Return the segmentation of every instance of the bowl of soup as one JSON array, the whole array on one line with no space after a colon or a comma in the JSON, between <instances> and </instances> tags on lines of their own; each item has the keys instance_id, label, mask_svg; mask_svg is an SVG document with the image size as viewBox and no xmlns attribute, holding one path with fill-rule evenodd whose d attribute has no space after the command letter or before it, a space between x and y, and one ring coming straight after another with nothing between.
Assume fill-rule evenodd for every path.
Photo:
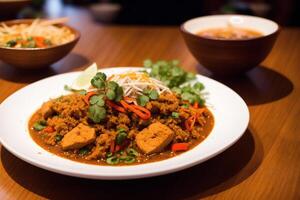
<instances>
[{"instance_id":1,"label":"bowl of soup","mask_svg":"<svg viewBox=\"0 0 300 200\"><path fill-rule=\"evenodd\" d=\"M270 20L258 17L243 15L212 15L192 19L185 22L181 25L180 29L187 46L192 54L199 62L203 66L209 70L214 74L220 76L233 75L245 72L260 64L267 56L270 52L276 40L279 30L278 24Z\"/></svg>"}]
</instances>

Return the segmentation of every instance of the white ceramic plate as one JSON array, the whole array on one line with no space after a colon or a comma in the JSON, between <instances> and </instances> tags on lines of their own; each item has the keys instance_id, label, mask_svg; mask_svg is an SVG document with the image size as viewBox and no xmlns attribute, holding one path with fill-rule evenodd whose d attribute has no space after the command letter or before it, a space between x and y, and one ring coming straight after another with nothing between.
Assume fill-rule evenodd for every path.
<instances>
[{"instance_id":1,"label":"white ceramic plate","mask_svg":"<svg viewBox=\"0 0 300 200\"><path fill-rule=\"evenodd\" d=\"M0 141L5 148L19 158L31 164L44 169L58 173L72 176L96 179L128 179L141 178L160 175L174 172L199 164L220 153L236 142L243 134L247 127L249 120L249 112L247 106L240 96L226 86L212 79L197 74L197 79L205 85L206 90L209 94L207 100L215 119L215 125L210 135L202 143L191 150L173 158L151 163L128 166L100 166L81 163L69 160L55 155L46 151L35 143L31 138L27 126L28 121L31 115L40 107L43 102L66 93L63 88L65 84L70 85L80 72L74 72L54 76L38 81L23 88L7 98L0 106ZM139 68L107 68L109 69L100 70L109 75Z\"/></svg>"}]
</instances>

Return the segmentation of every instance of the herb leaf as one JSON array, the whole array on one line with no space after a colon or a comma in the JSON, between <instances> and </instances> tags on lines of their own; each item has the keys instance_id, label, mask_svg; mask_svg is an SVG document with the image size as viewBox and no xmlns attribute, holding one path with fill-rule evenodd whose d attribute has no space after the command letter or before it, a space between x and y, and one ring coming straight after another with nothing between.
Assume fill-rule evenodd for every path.
<instances>
[{"instance_id":1,"label":"herb leaf","mask_svg":"<svg viewBox=\"0 0 300 200\"><path fill-rule=\"evenodd\" d=\"M137 103L141 106L145 106L149 101L149 97L144 95L141 95L137 97Z\"/></svg>"},{"instance_id":2,"label":"herb leaf","mask_svg":"<svg viewBox=\"0 0 300 200\"><path fill-rule=\"evenodd\" d=\"M116 94L115 101L118 102L122 99L124 92L122 87L118 86L116 90Z\"/></svg>"},{"instance_id":3,"label":"herb leaf","mask_svg":"<svg viewBox=\"0 0 300 200\"><path fill-rule=\"evenodd\" d=\"M203 84L198 82L193 85L190 84L186 85L185 83L196 78L194 73L187 72L182 69L179 64L178 60L165 61L161 61L153 62L149 59L144 61L144 67L151 69L150 76L160 80L174 92L178 95L181 95L181 98L190 102L191 103L197 102L201 105L205 104L205 101L201 92L204 88ZM149 96L152 100L154 96L150 95L150 91L145 91L145 95Z\"/></svg>"},{"instance_id":4,"label":"herb leaf","mask_svg":"<svg viewBox=\"0 0 300 200\"><path fill-rule=\"evenodd\" d=\"M77 93L82 95L86 95L87 91L83 89L79 90L74 89L67 85L64 85L64 90Z\"/></svg>"},{"instance_id":5,"label":"herb leaf","mask_svg":"<svg viewBox=\"0 0 300 200\"><path fill-rule=\"evenodd\" d=\"M94 87L101 89L105 87L106 75L104 73L100 72L99 72L92 78L91 83Z\"/></svg>"},{"instance_id":6,"label":"herb leaf","mask_svg":"<svg viewBox=\"0 0 300 200\"><path fill-rule=\"evenodd\" d=\"M103 95L93 95L90 99L89 101L91 105L93 105L104 106L105 104L105 103L103 99Z\"/></svg>"},{"instance_id":7,"label":"herb leaf","mask_svg":"<svg viewBox=\"0 0 300 200\"><path fill-rule=\"evenodd\" d=\"M106 109L103 107L101 107L95 104L96 105L91 105L88 110L88 117L95 123L100 123L101 121L101 120L105 119L106 115Z\"/></svg>"},{"instance_id":8,"label":"herb leaf","mask_svg":"<svg viewBox=\"0 0 300 200\"><path fill-rule=\"evenodd\" d=\"M158 79L165 83L169 88L178 87L182 84L188 81L195 79L195 74L184 71L179 65L179 61L178 60L164 61L158 61L155 63L150 60L146 60L145 62L144 60L144 67L150 68L151 69L150 76Z\"/></svg>"},{"instance_id":9,"label":"herb leaf","mask_svg":"<svg viewBox=\"0 0 300 200\"><path fill-rule=\"evenodd\" d=\"M42 120L38 121L33 124L33 128L37 131L39 131L43 130L46 126L47 124L45 120Z\"/></svg>"},{"instance_id":10,"label":"herb leaf","mask_svg":"<svg viewBox=\"0 0 300 200\"><path fill-rule=\"evenodd\" d=\"M116 82L112 81L109 81L107 84L107 88L106 95L108 99L113 100L117 102L118 102L122 99L123 95L123 88L119 86Z\"/></svg>"},{"instance_id":11,"label":"herb leaf","mask_svg":"<svg viewBox=\"0 0 300 200\"><path fill-rule=\"evenodd\" d=\"M177 87L173 87L175 88L172 88L172 91L177 94L181 94L182 92L181 88Z\"/></svg>"},{"instance_id":12,"label":"herb leaf","mask_svg":"<svg viewBox=\"0 0 300 200\"><path fill-rule=\"evenodd\" d=\"M114 100L116 98L116 94L114 90L112 89L108 89L106 93L107 98L111 100Z\"/></svg>"},{"instance_id":13,"label":"herb leaf","mask_svg":"<svg viewBox=\"0 0 300 200\"><path fill-rule=\"evenodd\" d=\"M107 88L114 90L118 87L118 84L117 83L113 81L109 81L107 85Z\"/></svg>"},{"instance_id":14,"label":"herb leaf","mask_svg":"<svg viewBox=\"0 0 300 200\"><path fill-rule=\"evenodd\" d=\"M157 91L155 90L151 90L149 94L150 99L154 100L158 99L158 95L159 96Z\"/></svg>"}]
</instances>

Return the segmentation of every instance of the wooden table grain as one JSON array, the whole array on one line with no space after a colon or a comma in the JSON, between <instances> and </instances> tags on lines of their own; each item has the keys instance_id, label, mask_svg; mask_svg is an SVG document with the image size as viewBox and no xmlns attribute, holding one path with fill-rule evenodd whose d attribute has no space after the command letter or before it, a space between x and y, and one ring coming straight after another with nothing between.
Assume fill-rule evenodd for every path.
<instances>
[{"instance_id":1,"label":"wooden table grain","mask_svg":"<svg viewBox=\"0 0 300 200\"><path fill-rule=\"evenodd\" d=\"M300 199L300 71L300 28L283 28L272 51L266 60L258 67L244 75L237 78L226 80L219 80L233 89L243 97L249 108L251 117L248 128L241 139L229 149L206 162L185 170L175 173L158 177L136 180L114 181L89 180L59 175L33 166L15 157L3 147L0 146L0 199L203 199ZM81 31L82 36L78 44L71 54L45 70L31 71L19 70L0 62L0 102L19 89L33 82L52 75L71 71L82 70L91 63L95 61L102 67L117 66L140 66L145 58L158 59L179 59L186 70L197 72L211 77L209 72L199 65L189 52L185 45L177 27L111 26L93 22L86 10L75 9L67 12L72 18L70 24Z\"/></svg>"}]
</instances>

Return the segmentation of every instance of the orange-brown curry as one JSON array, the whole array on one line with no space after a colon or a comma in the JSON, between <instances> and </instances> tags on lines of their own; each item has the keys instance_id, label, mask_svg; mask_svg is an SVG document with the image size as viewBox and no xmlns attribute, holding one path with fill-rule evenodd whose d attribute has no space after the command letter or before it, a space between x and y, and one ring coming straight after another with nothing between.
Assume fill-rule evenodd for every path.
<instances>
[{"instance_id":1,"label":"orange-brown curry","mask_svg":"<svg viewBox=\"0 0 300 200\"><path fill-rule=\"evenodd\" d=\"M104 165L118 165L139 164L161 160L173 157L192 148L200 143L207 137L213 128L214 122L212 113L204 106L192 105L187 102L182 100L172 93L164 93L160 95L158 99L149 101L145 106L151 113L151 118L147 120L140 119L135 113L126 110L116 109L116 106L106 102L106 117L101 123L94 123L88 117L88 106L85 100L85 96L80 94L75 93L50 100L43 104L41 108L34 113L29 122L29 127L30 133L34 141L44 149L57 155L72 160L91 164Z\"/></svg>"}]
</instances>

